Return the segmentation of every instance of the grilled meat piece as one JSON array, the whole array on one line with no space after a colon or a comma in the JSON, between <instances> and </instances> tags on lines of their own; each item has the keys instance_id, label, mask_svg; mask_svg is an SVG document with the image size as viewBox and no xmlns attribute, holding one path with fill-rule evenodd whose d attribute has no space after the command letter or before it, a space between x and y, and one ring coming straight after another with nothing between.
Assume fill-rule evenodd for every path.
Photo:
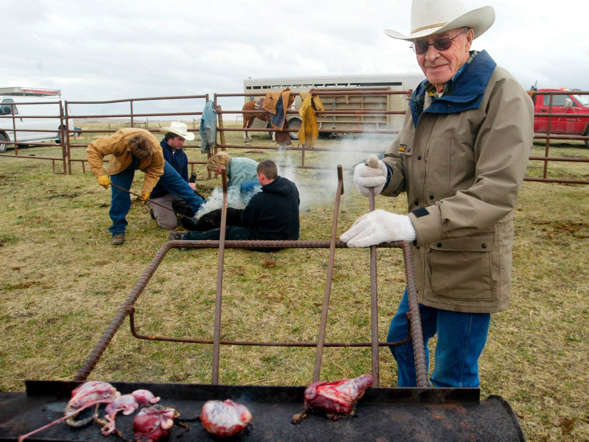
<instances>
[{"instance_id":1,"label":"grilled meat piece","mask_svg":"<svg viewBox=\"0 0 589 442\"><path fill-rule=\"evenodd\" d=\"M325 414L329 419L336 420L347 415L353 414L355 403L363 396L365 392L373 383L373 376L369 374L364 374L356 378L344 379L333 382L314 382L306 388L305 393L304 409L302 413L297 414L293 416L292 422L296 424L300 422L306 417L309 412L314 413Z\"/></svg>"},{"instance_id":2,"label":"grilled meat piece","mask_svg":"<svg viewBox=\"0 0 589 442\"><path fill-rule=\"evenodd\" d=\"M228 399L224 401L212 400L205 402L202 408L200 418L202 424L206 431L214 435L222 437L229 437L234 436L240 433L247 427L251 420L252 416L248 408L245 406Z\"/></svg>"},{"instance_id":3,"label":"grilled meat piece","mask_svg":"<svg viewBox=\"0 0 589 442\"><path fill-rule=\"evenodd\" d=\"M159 402L160 398L155 396L153 393L148 390L142 389L138 389L131 393L139 405L143 405L154 404Z\"/></svg>"},{"instance_id":4,"label":"grilled meat piece","mask_svg":"<svg viewBox=\"0 0 589 442\"><path fill-rule=\"evenodd\" d=\"M74 389L70 400L66 405L65 412L65 416L74 414L66 420L67 424L73 427L80 427L89 423L93 417L91 416L85 419L75 420L76 413L95 405L102 403L109 403L119 397L120 393L109 383L101 381L88 381Z\"/></svg>"},{"instance_id":5,"label":"grilled meat piece","mask_svg":"<svg viewBox=\"0 0 589 442\"><path fill-rule=\"evenodd\" d=\"M102 434L106 436L116 432L115 420L116 414L121 411L125 415L130 415L141 405L153 404L158 402L160 398L154 396L149 390L140 389L128 394L118 397L108 404L105 410L106 414L105 417L106 421L99 421L103 426L101 429Z\"/></svg>"},{"instance_id":6,"label":"grilled meat piece","mask_svg":"<svg viewBox=\"0 0 589 442\"><path fill-rule=\"evenodd\" d=\"M178 411L172 408L166 407L159 405L152 405L154 406L144 408L140 410L133 420L134 441L157 441L168 436L170 430L174 424L174 419L179 416Z\"/></svg>"},{"instance_id":7,"label":"grilled meat piece","mask_svg":"<svg viewBox=\"0 0 589 442\"><path fill-rule=\"evenodd\" d=\"M30 432L18 437L18 441L21 442L29 437L55 425L65 420L67 424L73 427L80 427L89 424L93 419L98 420L98 406L103 403L109 403L120 397L120 393L110 384L102 381L88 381L74 389L64 411L64 416ZM96 405L96 408L93 415L83 419L75 420L75 417L84 410Z\"/></svg>"}]
</instances>

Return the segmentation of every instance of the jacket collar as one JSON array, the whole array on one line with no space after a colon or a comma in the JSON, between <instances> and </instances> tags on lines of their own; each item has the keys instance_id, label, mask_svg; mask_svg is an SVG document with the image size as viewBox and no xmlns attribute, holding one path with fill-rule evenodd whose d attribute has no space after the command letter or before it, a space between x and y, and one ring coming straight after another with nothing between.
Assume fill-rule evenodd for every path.
<instances>
[{"instance_id":1,"label":"jacket collar","mask_svg":"<svg viewBox=\"0 0 589 442\"><path fill-rule=\"evenodd\" d=\"M458 113L479 107L485 90L496 66L495 62L484 49L481 53L473 52L468 62L460 68L456 74L446 85L442 96L433 98L432 104L427 109L423 109L426 94L430 85L429 81L425 80L418 86L411 96L410 105L414 126L417 126L419 119L423 113L440 114L449 114Z\"/></svg>"},{"instance_id":2,"label":"jacket collar","mask_svg":"<svg viewBox=\"0 0 589 442\"><path fill-rule=\"evenodd\" d=\"M163 138L160 143L161 147L162 147L163 151L167 151L170 153L174 153L174 152L167 142L165 138Z\"/></svg>"}]
</instances>

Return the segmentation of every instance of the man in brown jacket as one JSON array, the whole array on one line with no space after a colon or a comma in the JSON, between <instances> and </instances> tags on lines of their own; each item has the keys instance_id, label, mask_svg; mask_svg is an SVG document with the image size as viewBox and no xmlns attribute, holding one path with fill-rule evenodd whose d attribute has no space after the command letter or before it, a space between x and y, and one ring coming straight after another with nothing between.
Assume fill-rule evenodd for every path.
<instances>
[{"instance_id":1,"label":"man in brown jacket","mask_svg":"<svg viewBox=\"0 0 589 442\"><path fill-rule=\"evenodd\" d=\"M160 145L156 138L148 130L132 128L118 129L114 134L97 139L87 146L87 158L92 171L98 179L98 184L107 189L111 183L117 185L112 187L111 205L109 214L113 223L109 229L112 235L112 245L123 245L125 230L127 225L126 216L130 208L130 194L118 188L130 189L136 168L142 170L145 174L142 190L142 200L147 201L153 188L154 188L164 171L164 159ZM110 154L108 172L103 169L103 158Z\"/></svg>"},{"instance_id":2,"label":"man in brown jacket","mask_svg":"<svg viewBox=\"0 0 589 442\"><path fill-rule=\"evenodd\" d=\"M465 12L461 0L413 0L410 32L408 36L387 29L385 33L393 38L412 41L418 63L427 78L413 92L403 128L376 168L361 163L354 169L354 182L361 193L368 195L370 187L388 197L407 192L409 215L403 215L377 210L361 216L341 238L349 247L364 247L390 241L413 241L415 255L415 274L427 361L427 341L437 333L436 360L431 382L436 387L479 387L478 360L486 343L491 313L507 309L511 288L511 271L513 232L513 211L524 176L533 136L533 106L526 92L507 71L499 67L485 51L470 51L471 43L494 23L494 10L488 6ZM412 346L408 344L390 348L397 362L399 386L416 386ZM407 338L407 290L391 323L387 341L398 341Z\"/></svg>"}]
</instances>

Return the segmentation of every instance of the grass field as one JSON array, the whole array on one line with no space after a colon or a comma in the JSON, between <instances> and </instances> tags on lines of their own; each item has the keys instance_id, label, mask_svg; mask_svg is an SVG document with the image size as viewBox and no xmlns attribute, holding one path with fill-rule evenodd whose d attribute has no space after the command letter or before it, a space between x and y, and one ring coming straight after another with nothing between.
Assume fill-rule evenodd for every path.
<instances>
[{"instance_id":1,"label":"grass field","mask_svg":"<svg viewBox=\"0 0 589 442\"><path fill-rule=\"evenodd\" d=\"M108 209L110 192L102 189L90 173L82 174L79 163L74 165L73 175L53 174L50 162L0 157L0 326L3 338L0 347L0 391L23 391L25 379L71 380L161 245L167 240L168 232L157 228L144 205L134 203L128 218L127 243L114 249L110 244ZM589 186L525 182L516 209L513 292L510 310L493 315L489 340L480 362L482 396L501 395L514 408L529 440L589 440L588 316L589 268ZM327 269L328 250L291 249L268 254L239 250L226 250L223 292L222 338L238 340L312 341L316 338ZM141 333L212 339L217 261L216 250L171 250L137 302L137 325ZM210 383L213 347L205 345L157 343L133 339L126 320L91 374L92 379L131 381ZM368 250L337 250L327 334L327 341L368 341L370 337L370 293ZM225 346L221 348L220 382L230 384L305 385L312 379L315 350ZM301 215L301 240L328 240L331 228L335 185L333 170L347 155L307 154L308 163L329 166L331 172L304 169L296 177L303 196ZM383 341L404 285L401 253L396 249L378 249L379 331ZM370 349L325 349L321 377L329 380L370 371ZM346 181L337 233L341 234L369 205ZM551 163L549 171L560 176L589 180L587 163ZM381 386L394 385L397 370L388 349L380 349ZM404 199L378 198L377 207L400 212L406 211ZM570 145L558 147L555 156L589 156L589 150ZM22 149L21 154L43 156L58 152L56 146ZM251 149L239 153L257 159L278 156L276 152ZM209 192L219 182L202 180L197 183L203 192ZM529 175L540 176L542 163L530 163ZM297 163L300 155L282 156L279 162ZM204 160L198 149L188 151L192 160ZM142 175L138 172L133 189L139 193ZM253 144L271 143L260 136ZM543 152L542 144L534 147L536 155ZM83 158L83 150L76 150L74 156ZM326 146L338 141L322 140Z\"/></svg>"}]
</instances>

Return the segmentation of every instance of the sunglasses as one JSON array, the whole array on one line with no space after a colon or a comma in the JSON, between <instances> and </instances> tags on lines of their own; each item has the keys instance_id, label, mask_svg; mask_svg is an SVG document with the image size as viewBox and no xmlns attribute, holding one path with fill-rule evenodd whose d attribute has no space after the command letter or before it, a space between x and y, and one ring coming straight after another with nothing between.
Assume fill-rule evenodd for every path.
<instances>
[{"instance_id":1,"label":"sunglasses","mask_svg":"<svg viewBox=\"0 0 589 442\"><path fill-rule=\"evenodd\" d=\"M470 28L465 28L462 30L453 37L443 37L437 38L431 43L426 40L418 40L414 41L411 47L417 55L422 55L426 53L429 47L429 46L433 46L436 50L440 51L444 51L448 50L451 46L454 40L460 35L468 31Z\"/></svg>"}]
</instances>

